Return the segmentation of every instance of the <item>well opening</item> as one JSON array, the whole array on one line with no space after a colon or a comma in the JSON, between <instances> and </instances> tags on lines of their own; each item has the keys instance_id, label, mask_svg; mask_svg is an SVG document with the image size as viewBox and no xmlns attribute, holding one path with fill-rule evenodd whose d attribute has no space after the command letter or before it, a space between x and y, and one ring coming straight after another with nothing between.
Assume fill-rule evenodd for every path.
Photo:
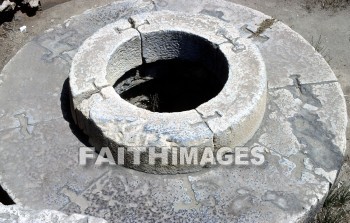
<instances>
[{"instance_id":1,"label":"well opening","mask_svg":"<svg viewBox=\"0 0 350 223\"><path fill-rule=\"evenodd\" d=\"M199 36L181 32L160 32L155 39L154 36L143 38L143 47L144 60L143 64L126 72L122 77L118 79L114 86L115 90L122 98L138 107L155 112L179 112L193 109L206 102L218 95L223 88L228 78L228 63L223 53L219 50L218 46ZM148 61L147 54L152 55L152 59ZM158 42L158 45L154 44Z\"/></svg>"}]
</instances>

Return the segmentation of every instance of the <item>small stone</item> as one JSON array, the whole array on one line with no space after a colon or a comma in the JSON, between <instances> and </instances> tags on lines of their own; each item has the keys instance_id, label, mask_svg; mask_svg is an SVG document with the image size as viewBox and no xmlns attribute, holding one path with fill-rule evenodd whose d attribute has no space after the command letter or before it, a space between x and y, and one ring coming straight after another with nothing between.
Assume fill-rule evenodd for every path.
<instances>
[{"instance_id":1,"label":"small stone","mask_svg":"<svg viewBox=\"0 0 350 223\"><path fill-rule=\"evenodd\" d=\"M22 33L27 31L27 26L23 26L21 27L20 28L20 32L22 32Z\"/></svg>"}]
</instances>

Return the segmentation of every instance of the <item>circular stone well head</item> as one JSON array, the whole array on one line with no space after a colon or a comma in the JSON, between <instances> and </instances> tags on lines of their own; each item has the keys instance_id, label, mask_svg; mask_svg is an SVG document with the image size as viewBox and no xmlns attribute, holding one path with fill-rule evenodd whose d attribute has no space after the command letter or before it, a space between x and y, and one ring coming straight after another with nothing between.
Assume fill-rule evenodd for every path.
<instances>
[{"instance_id":1,"label":"circular stone well head","mask_svg":"<svg viewBox=\"0 0 350 223\"><path fill-rule=\"evenodd\" d=\"M85 41L74 58L70 74L70 83L73 107L72 111L76 123L89 136L91 144L97 148L109 147L117 160L118 156L117 147L130 148L143 151L140 147L171 148L198 148L200 155L207 146L214 150L221 147L234 147L244 145L253 135L258 128L264 115L266 100L266 76L264 63L258 50L249 40L239 38L238 32L226 23L206 16L163 11L137 15L125 20L120 20L101 29ZM172 164L172 150L168 150L168 163L173 165L149 165L148 152L141 156L141 165L134 165L133 152L126 152L125 166L150 173L171 174L199 171L201 166Z\"/></svg>"},{"instance_id":2,"label":"circular stone well head","mask_svg":"<svg viewBox=\"0 0 350 223\"><path fill-rule=\"evenodd\" d=\"M228 62L224 54L219 50L217 45L200 36L189 33L178 31L160 31L154 33L145 40L148 44L145 49L152 54L154 58L147 57L141 65L128 71L120 78L119 78L114 86L116 91L122 98L139 107L155 112L179 112L194 109L218 95L223 88L228 78L229 68ZM107 68L107 72L114 72L119 67L109 67L114 65L113 61Z\"/></svg>"}]
</instances>

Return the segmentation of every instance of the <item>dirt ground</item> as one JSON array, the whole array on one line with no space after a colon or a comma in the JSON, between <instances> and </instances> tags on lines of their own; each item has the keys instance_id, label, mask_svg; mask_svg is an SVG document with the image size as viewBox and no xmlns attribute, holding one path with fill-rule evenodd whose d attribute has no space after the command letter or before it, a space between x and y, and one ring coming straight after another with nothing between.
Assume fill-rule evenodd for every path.
<instances>
[{"instance_id":1,"label":"dirt ground","mask_svg":"<svg viewBox=\"0 0 350 223\"><path fill-rule=\"evenodd\" d=\"M273 17L283 22L302 35L306 40L316 42L320 39L320 45L323 49L323 54L329 62L333 70L340 81L344 92L348 108L350 101L350 7L338 9L322 9L320 5L307 5L305 0L235 0L230 1L250 7ZM79 14L87 9L108 3L114 0L42 0L42 11L38 11L34 16L30 17L18 11L12 22L5 23L0 26L0 70L24 44L37 34L41 33L49 28L62 23L65 20L74 15ZM348 131L347 136L348 144L347 157L338 179L340 183L350 182L350 151L349 147L350 131ZM27 32L20 33L19 28L25 25L27 26ZM348 118L350 113L348 110Z\"/></svg>"},{"instance_id":2,"label":"dirt ground","mask_svg":"<svg viewBox=\"0 0 350 223\"><path fill-rule=\"evenodd\" d=\"M63 23L64 21L72 16L79 14L90 8L97 7L114 1L112 0L99 0L95 1L89 0L42 0L41 3L42 7L42 11L37 11L35 15L28 16L27 14L18 10L11 22L6 22L2 24L0 19L0 71L4 66L15 54L22 46L32 38L50 28ZM20 27L25 26L27 27L26 32L20 32ZM1 79L0 84L1 86Z\"/></svg>"}]
</instances>

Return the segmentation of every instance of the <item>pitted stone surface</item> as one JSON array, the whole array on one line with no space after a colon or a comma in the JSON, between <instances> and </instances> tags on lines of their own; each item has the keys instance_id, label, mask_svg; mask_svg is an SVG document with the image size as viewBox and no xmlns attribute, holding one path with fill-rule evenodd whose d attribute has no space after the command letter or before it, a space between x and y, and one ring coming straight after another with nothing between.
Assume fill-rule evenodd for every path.
<instances>
[{"instance_id":1,"label":"pitted stone surface","mask_svg":"<svg viewBox=\"0 0 350 223\"><path fill-rule=\"evenodd\" d=\"M163 222L175 221L200 222L305 222L321 203L329 190L329 183L333 183L340 166L345 147L346 110L343 94L332 71L328 69L328 65L310 45L297 34L280 22L276 22L259 37L250 38L259 48L266 65L269 88L265 116L259 129L246 146L260 145L265 147L266 163L260 167L239 167L235 166L212 168L202 172L169 176L148 174L121 167L97 167L90 164L85 167L78 166L78 148L84 145L77 138L62 117L60 95L63 83L68 76L72 58L83 41L105 25L141 12L159 10L167 10L210 15L234 25L244 37L249 37L258 29L260 23L269 17L251 9L223 1L198 0L186 1L153 0L153 2L135 1L117 2L108 6L92 10L71 19L65 24L39 36L20 50L0 74L4 81L0 88L0 157L7 162L0 162L1 184L16 202L34 209L54 209L68 213L81 213L103 218L111 222L140 222L144 221ZM276 52L275 48L285 58L280 62L276 61ZM310 56L305 58L299 51ZM274 68L273 64L278 64L280 68ZM62 97L64 104L67 98Z\"/></svg>"},{"instance_id":2,"label":"pitted stone surface","mask_svg":"<svg viewBox=\"0 0 350 223\"><path fill-rule=\"evenodd\" d=\"M15 205L7 206L0 204L0 221L7 223L49 223L47 222L54 223L64 223L62 222L69 223L83 222L94 223L106 223L108 222L100 218L91 217L77 214L73 214L69 216L61 212L52 210L45 210L37 211Z\"/></svg>"},{"instance_id":3,"label":"pitted stone surface","mask_svg":"<svg viewBox=\"0 0 350 223\"><path fill-rule=\"evenodd\" d=\"M117 22L106 26L101 29L85 42L79 49L73 61L71 69L74 74L70 76L70 85L74 104L79 104L82 100L87 98L101 89L109 85L113 85L120 76L130 69L142 64L141 51L141 40L139 34L136 30L131 28L131 24L126 20L120 20Z\"/></svg>"},{"instance_id":4,"label":"pitted stone surface","mask_svg":"<svg viewBox=\"0 0 350 223\"><path fill-rule=\"evenodd\" d=\"M237 146L242 146L253 136L260 124L265 112L266 100L266 84L265 65L259 52L255 50L255 46L251 45L250 41L245 39L239 39L236 44L242 46L242 51L232 54L225 54L231 56L227 60L234 62L230 66L230 70L229 79L223 89L218 96L214 98L210 101L199 106L196 110L200 113L203 118L207 119L207 124L214 134L215 146L219 148L227 146L233 148ZM234 50L232 44L225 43L219 46L224 53Z\"/></svg>"},{"instance_id":5,"label":"pitted stone surface","mask_svg":"<svg viewBox=\"0 0 350 223\"><path fill-rule=\"evenodd\" d=\"M209 67L214 66L213 62L213 58L209 57L209 53L210 49L204 45L194 38L189 37L185 44L183 34L198 36L205 38L205 40L213 44L218 45L229 41L234 42L239 36L238 32L233 27L207 16L178 13L174 14L173 12L163 11L146 14L136 15L131 17L131 21L136 24L134 25L140 33L142 38L143 57L147 63L156 62L154 61L172 59L181 57L183 59L194 61L198 61L204 64L210 63ZM208 57L202 55L208 54ZM178 47L179 44L184 46Z\"/></svg>"},{"instance_id":6,"label":"pitted stone surface","mask_svg":"<svg viewBox=\"0 0 350 223\"><path fill-rule=\"evenodd\" d=\"M207 147L213 148L242 146L254 135L260 124L265 112L267 82L264 62L257 48L247 39L239 39L238 31L219 20L203 15L194 15L164 11L149 13L139 14L106 26L85 41L73 60L70 75L70 83L74 107L73 116L76 116L76 122L80 127L90 138L90 143L97 148L108 147L116 152L119 147L153 146L158 148L185 147L197 147L201 153ZM112 86L123 73L141 64L143 59L146 63L172 59L179 59L199 62L221 75L227 65L228 73L228 79L220 94L196 108L188 111L171 113L158 113L139 108L126 102L113 90ZM199 167L186 168L182 165L169 166L169 170L163 166L158 170L155 166L143 167L138 166L132 167L147 172L171 174L198 171ZM173 154L169 152L167 157L171 158ZM242 48L238 51L234 50L238 46ZM214 77L219 79L223 77Z\"/></svg>"},{"instance_id":7,"label":"pitted stone surface","mask_svg":"<svg viewBox=\"0 0 350 223\"><path fill-rule=\"evenodd\" d=\"M221 4L207 0L201 0L188 2L186 0L172 1L159 0L155 2L158 10L168 10L184 12L196 14L199 13L216 17L231 24L240 30L242 36L252 39L256 44L260 50L265 62L268 79L268 88L283 87L287 85L293 85L293 78L290 77L296 74L300 75L300 82L303 84L309 84L330 81L337 81L336 77L327 63L321 63L323 58L303 37L281 22L277 21L269 28L264 31L260 36L256 37L252 36L252 32L256 32L263 21L272 18L260 12L240 5L229 6L234 3L227 3ZM259 38L263 36L268 38ZM198 4L202 5L199 8Z\"/></svg>"}]
</instances>

